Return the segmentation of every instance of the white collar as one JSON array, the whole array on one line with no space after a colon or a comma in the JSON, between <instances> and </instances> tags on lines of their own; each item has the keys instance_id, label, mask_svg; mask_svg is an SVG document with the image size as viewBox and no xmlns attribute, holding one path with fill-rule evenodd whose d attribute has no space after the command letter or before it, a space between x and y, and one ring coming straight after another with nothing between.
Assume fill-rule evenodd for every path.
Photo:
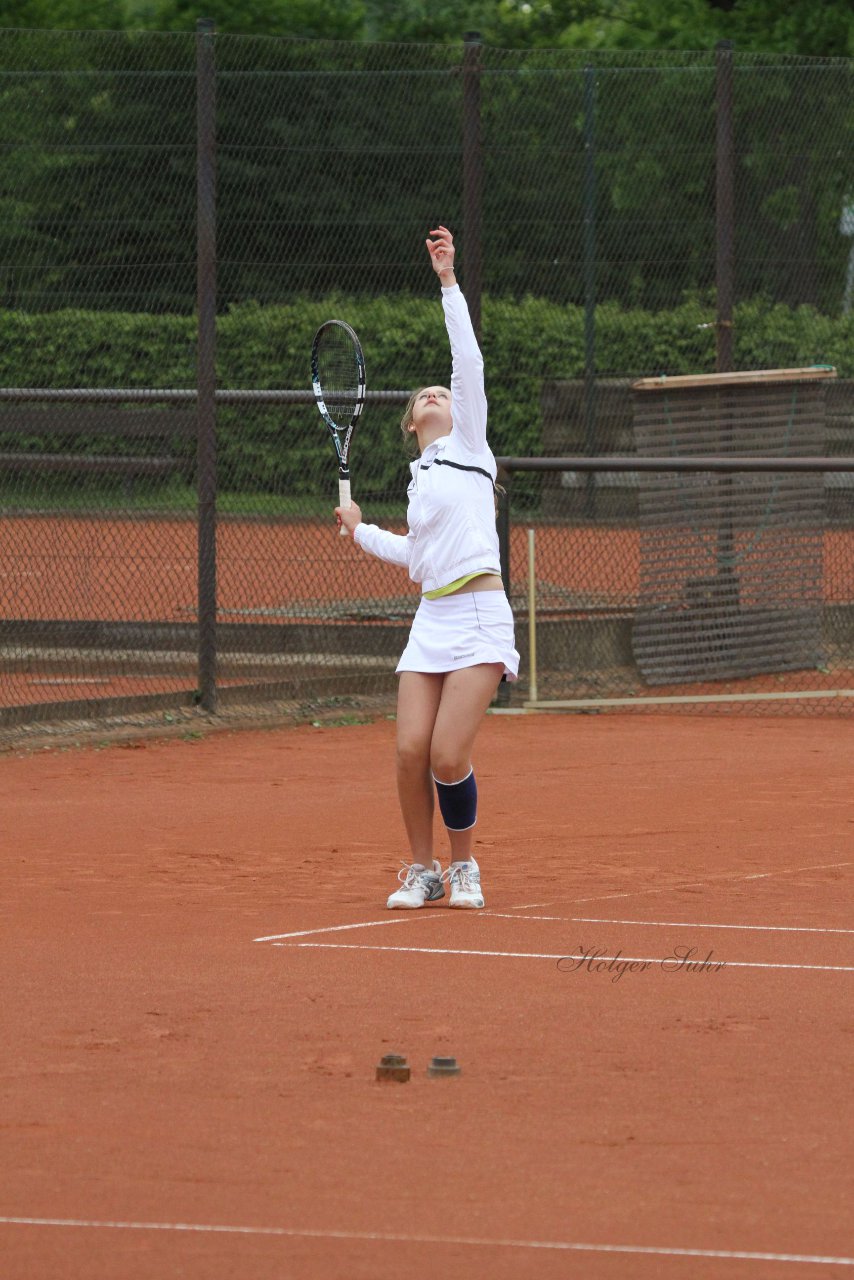
<instances>
[{"instance_id":1,"label":"white collar","mask_svg":"<svg viewBox=\"0 0 854 1280\"><path fill-rule=\"evenodd\" d=\"M431 442L420 456L422 461L432 456L445 448L450 438L450 434L436 438Z\"/></svg>"}]
</instances>

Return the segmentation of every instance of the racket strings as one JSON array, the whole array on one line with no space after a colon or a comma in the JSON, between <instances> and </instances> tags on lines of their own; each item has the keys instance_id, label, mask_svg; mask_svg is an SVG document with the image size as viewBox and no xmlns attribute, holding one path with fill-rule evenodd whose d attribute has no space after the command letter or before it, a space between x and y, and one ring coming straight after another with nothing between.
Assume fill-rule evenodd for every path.
<instances>
[{"instance_id":1,"label":"racket strings","mask_svg":"<svg viewBox=\"0 0 854 1280\"><path fill-rule=\"evenodd\" d=\"M362 395L361 371L350 338L341 330L331 330L322 338L317 356L318 379L327 411L335 423L347 427Z\"/></svg>"}]
</instances>

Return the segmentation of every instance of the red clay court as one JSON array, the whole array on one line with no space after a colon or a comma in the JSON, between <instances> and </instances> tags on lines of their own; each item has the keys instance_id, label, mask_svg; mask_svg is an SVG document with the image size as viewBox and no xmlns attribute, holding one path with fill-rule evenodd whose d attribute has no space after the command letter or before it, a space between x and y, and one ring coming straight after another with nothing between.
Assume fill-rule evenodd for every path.
<instances>
[{"instance_id":1,"label":"red clay court","mask_svg":"<svg viewBox=\"0 0 854 1280\"><path fill-rule=\"evenodd\" d=\"M291 728L0 757L0 788L5 804L2 972L5 978L0 1252L3 1280L186 1277L190 1280L399 1280L557 1280L770 1280L851 1273L854 1263L850 1138L853 953L851 719L490 716L476 758L482 804L477 846L488 906L484 912L384 911L404 843L392 785L394 724ZM413 1070L409 1084L377 1084L374 1066L390 1050L406 1054ZM434 1054L458 1058L460 1078L429 1080L424 1069Z\"/></svg>"},{"instance_id":2,"label":"red clay court","mask_svg":"<svg viewBox=\"0 0 854 1280\"><path fill-rule=\"evenodd\" d=\"M130 697L195 688L196 668L179 654L172 663L152 660L143 637L133 651L79 650L62 636L62 625L95 622L193 626L197 618L197 532L194 520L140 515L123 519L98 516L27 515L4 518L0 551L0 622L31 629L12 638L0 656L0 708L77 699ZM370 626L389 618L402 627L414 614L418 594L403 570L371 558L336 536L333 523L314 520L274 523L233 518L221 520L218 530L218 621L249 628L358 619L371 654ZM551 621L631 615L640 595L641 553L638 529L543 524L537 528L536 576L539 607ZM854 601L854 554L851 529L826 529L821 536L820 596L825 608L848 610ZM802 671L788 677L792 689L850 688L852 654L835 654L829 669ZM514 606L524 611L527 597L527 532L523 523L512 527L510 563ZM221 663L220 688L251 683L250 678L226 659ZM364 670L389 675L396 664L388 654ZM765 678L732 683L729 689L746 692L769 685ZM298 654L291 665L256 678L279 679L298 673ZM44 623L59 630L50 644L38 630ZM750 577L746 575L741 591L750 604ZM342 692L352 692L352 679L342 675ZM747 546L756 535L744 531L739 537ZM404 631L392 647L396 654L404 644ZM717 692L716 687L697 686L695 693Z\"/></svg>"},{"instance_id":3,"label":"red clay court","mask_svg":"<svg viewBox=\"0 0 854 1280\"><path fill-rule=\"evenodd\" d=\"M0 575L3 585L2 617L38 619L64 618L133 619L186 622L196 616L197 533L195 520L139 516L117 519L99 514L93 517L21 516L3 519ZM301 616L295 606L401 596L416 591L403 571L367 556L343 541L335 542L332 520L267 523L228 518L218 528L218 600L225 618L247 616L260 623L276 619L267 611L287 606L291 617ZM559 525L537 528L537 576L541 583L592 598L624 605L636 599L640 586L640 534L637 528L597 528ZM823 531L823 598L826 604L854 602L854 534L846 528ZM525 523L515 523L511 537L512 573L524 593L527 551ZM739 538L747 546L757 535L747 530Z\"/></svg>"}]
</instances>

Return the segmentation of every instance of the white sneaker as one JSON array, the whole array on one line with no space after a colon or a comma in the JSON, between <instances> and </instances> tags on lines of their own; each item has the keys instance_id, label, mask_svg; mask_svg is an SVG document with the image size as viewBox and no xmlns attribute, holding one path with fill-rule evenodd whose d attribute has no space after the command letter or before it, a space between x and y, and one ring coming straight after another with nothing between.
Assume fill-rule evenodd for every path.
<instances>
[{"instance_id":1,"label":"white sneaker","mask_svg":"<svg viewBox=\"0 0 854 1280\"><path fill-rule=\"evenodd\" d=\"M484 908L484 902L481 889L479 866L473 858L462 862L453 862L443 876L450 883L451 891L449 902L449 907L466 908Z\"/></svg>"},{"instance_id":2,"label":"white sneaker","mask_svg":"<svg viewBox=\"0 0 854 1280\"><path fill-rule=\"evenodd\" d=\"M434 860L433 869L429 870L420 863L408 864L404 862L402 869L398 874L398 879L402 881L402 886L388 897L387 905L388 909L414 909L423 907L425 903L435 901L445 896L442 870L438 861Z\"/></svg>"}]
</instances>

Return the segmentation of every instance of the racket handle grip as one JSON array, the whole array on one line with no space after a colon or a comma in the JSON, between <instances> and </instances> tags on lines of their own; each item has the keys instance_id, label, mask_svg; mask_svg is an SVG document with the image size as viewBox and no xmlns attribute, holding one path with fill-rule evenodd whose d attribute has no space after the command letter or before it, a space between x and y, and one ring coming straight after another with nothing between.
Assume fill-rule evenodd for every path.
<instances>
[{"instance_id":1,"label":"racket handle grip","mask_svg":"<svg viewBox=\"0 0 854 1280\"><path fill-rule=\"evenodd\" d=\"M348 508L352 505L350 479L339 478L339 506L343 508ZM342 523L339 532L341 536L347 536L347 531Z\"/></svg>"}]
</instances>

